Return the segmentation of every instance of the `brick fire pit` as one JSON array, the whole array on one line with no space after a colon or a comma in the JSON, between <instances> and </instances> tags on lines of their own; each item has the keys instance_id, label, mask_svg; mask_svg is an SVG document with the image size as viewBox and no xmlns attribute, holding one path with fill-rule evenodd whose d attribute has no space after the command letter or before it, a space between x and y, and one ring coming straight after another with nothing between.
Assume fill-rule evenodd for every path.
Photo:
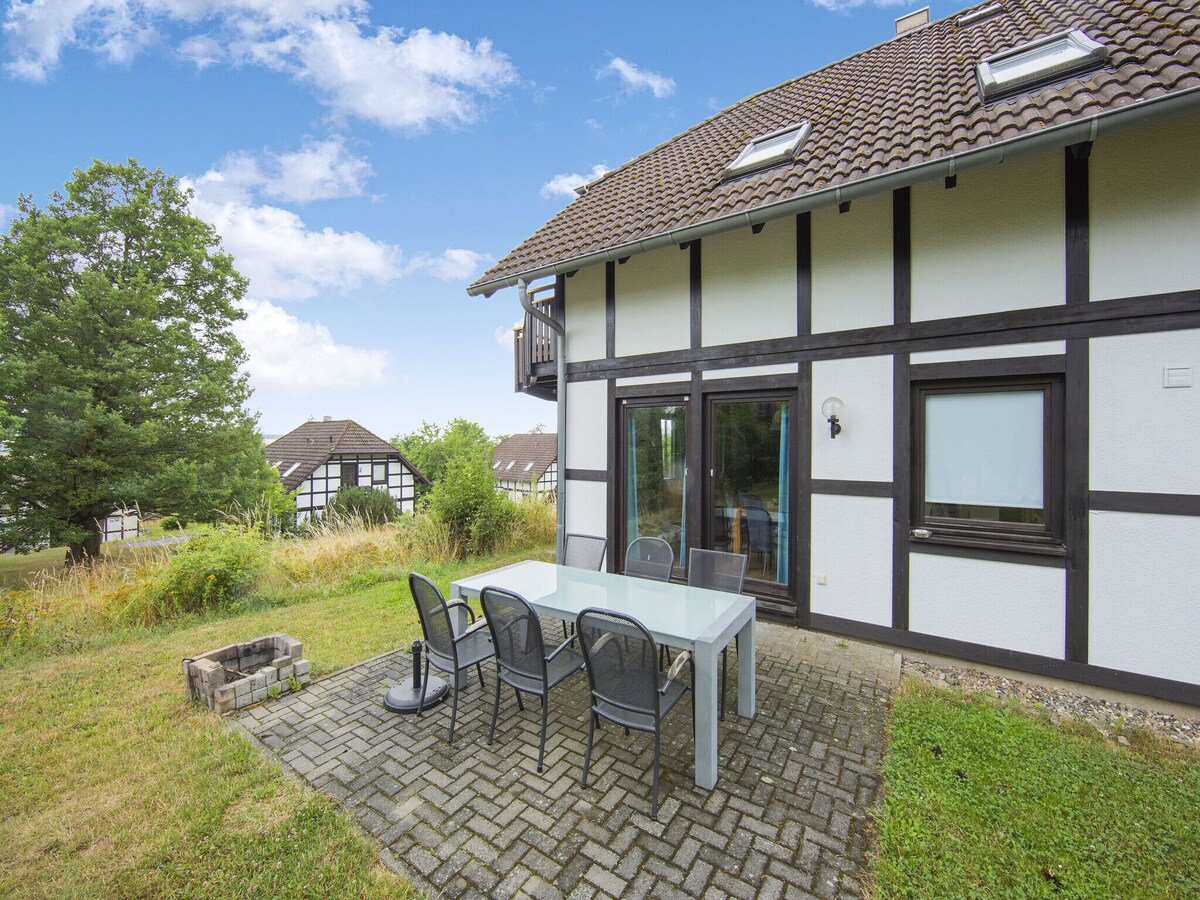
<instances>
[{"instance_id":1,"label":"brick fire pit","mask_svg":"<svg viewBox=\"0 0 1200 900\"><path fill-rule=\"evenodd\" d=\"M204 703L216 713L225 713L266 700L270 695L286 693L310 681L310 663L302 658L302 643L281 632L242 643L229 645L183 661L185 681L190 699Z\"/></svg>"}]
</instances>

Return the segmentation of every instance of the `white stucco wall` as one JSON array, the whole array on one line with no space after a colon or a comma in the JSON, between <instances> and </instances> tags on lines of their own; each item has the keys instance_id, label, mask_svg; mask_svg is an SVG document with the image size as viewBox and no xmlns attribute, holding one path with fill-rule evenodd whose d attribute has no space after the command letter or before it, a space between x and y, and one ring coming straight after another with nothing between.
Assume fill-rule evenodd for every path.
<instances>
[{"instance_id":1,"label":"white stucco wall","mask_svg":"<svg viewBox=\"0 0 1200 900\"><path fill-rule=\"evenodd\" d=\"M1093 511L1089 517L1090 546L1089 601L1089 663L1192 683L1200 683L1200 530L1200 518Z\"/></svg>"},{"instance_id":2,"label":"white stucco wall","mask_svg":"<svg viewBox=\"0 0 1200 900\"><path fill-rule=\"evenodd\" d=\"M653 252L632 256L624 264L615 266L615 352L617 357L687 348L690 342L689 289L689 253L671 247Z\"/></svg>"},{"instance_id":3,"label":"white stucco wall","mask_svg":"<svg viewBox=\"0 0 1200 900\"><path fill-rule=\"evenodd\" d=\"M568 480L565 483L566 517L566 532L595 535L605 535L607 526L607 487L604 483Z\"/></svg>"},{"instance_id":4,"label":"white stucco wall","mask_svg":"<svg viewBox=\"0 0 1200 900\"><path fill-rule=\"evenodd\" d=\"M567 386L567 414L566 469L607 469L607 387L604 381L570 382Z\"/></svg>"},{"instance_id":5,"label":"white stucco wall","mask_svg":"<svg viewBox=\"0 0 1200 900\"><path fill-rule=\"evenodd\" d=\"M910 355L911 364L922 364L1025 357L1051 355L1061 355L1065 353L1065 341L1048 341L1043 342L975 347L947 350L915 352Z\"/></svg>"},{"instance_id":6,"label":"white stucco wall","mask_svg":"<svg viewBox=\"0 0 1200 900\"><path fill-rule=\"evenodd\" d=\"M789 217L768 223L757 236L747 227L703 239L701 256L702 282L701 327L702 344L708 346L796 335L795 221Z\"/></svg>"},{"instance_id":7,"label":"white stucco wall","mask_svg":"<svg viewBox=\"0 0 1200 900\"><path fill-rule=\"evenodd\" d=\"M796 374L798 370L798 365L794 363L763 366L705 370L702 374L703 380L758 377L783 374Z\"/></svg>"},{"instance_id":8,"label":"white stucco wall","mask_svg":"<svg viewBox=\"0 0 1200 900\"><path fill-rule=\"evenodd\" d=\"M1096 141L1089 160L1090 192L1090 291L1093 300L1184 290L1200 289L1200 132L1200 115L1192 115Z\"/></svg>"},{"instance_id":9,"label":"white stucco wall","mask_svg":"<svg viewBox=\"0 0 1200 900\"><path fill-rule=\"evenodd\" d=\"M1090 341L1090 488L1100 490L1200 494L1200 330L1095 338ZM1163 369L1168 366L1192 367L1193 387L1165 388Z\"/></svg>"},{"instance_id":10,"label":"white stucco wall","mask_svg":"<svg viewBox=\"0 0 1200 900\"><path fill-rule=\"evenodd\" d=\"M843 480L892 481L892 465L892 356L815 361L812 366L812 403L813 415L811 445L813 478ZM821 404L830 396L839 397L846 405L840 421L844 430L834 439L829 438L829 424L821 414Z\"/></svg>"},{"instance_id":11,"label":"white stucco wall","mask_svg":"<svg viewBox=\"0 0 1200 900\"><path fill-rule=\"evenodd\" d=\"M1065 570L1060 568L915 553L910 553L909 623L912 631L1062 659L1065 653Z\"/></svg>"},{"instance_id":12,"label":"white stucco wall","mask_svg":"<svg viewBox=\"0 0 1200 900\"><path fill-rule=\"evenodd\" d=\"M681 372L662 375L627 377L615 379L618 387L662 384L667 383L682 383L681 388L685 394L689 389L690 383L690 372Z\"/></svg>"},{"instance_id":13,"label":"white stucco wall","mask_svg":"<svg viewBox=\"0 0 1200 900\"><path fill-rule=\"evenodd\" d=\"M822 208L812 212L812 332L819 333L891 324L893 320L892 223L891 194L885 194L854 201L848 213L839 213L836 206Z\"/></svg>"},{"instance_id":14,"label":"white stucco wall","mask_svg":"<svg viewBox=\"0 0 1200 900\"><path fill-rule=\"evenodd\" d=\"M912 293L911 316L914 321L1061 304L1065 302L1064 205L1064 176L1061 150L959 175L955 189L946 190L941 180L912 186Z\"/></svg>"},{"instance_id":15,"label":"white stucco wall","mask_svg":"<svg viewBox=\"0 0 1200 900\"><path fill-rule=\"evenodd\" d=\"M824 614L885 626L892 625L892 501L888 499L813 494L812 498L811 565L811 611Z\"/></svg>"},{"instance_id":16,"label":"white stucco wall","mask_svg":"<svg viewBox=\"0 0 1200 900\"><path fill-rule=\"evenodd\" d=\"M566 279L566 353L569 360L574 361L603 358L606 353L605 290L605 265L601 263L579 269L572 278Z\"/></svg>"}]
</instances>

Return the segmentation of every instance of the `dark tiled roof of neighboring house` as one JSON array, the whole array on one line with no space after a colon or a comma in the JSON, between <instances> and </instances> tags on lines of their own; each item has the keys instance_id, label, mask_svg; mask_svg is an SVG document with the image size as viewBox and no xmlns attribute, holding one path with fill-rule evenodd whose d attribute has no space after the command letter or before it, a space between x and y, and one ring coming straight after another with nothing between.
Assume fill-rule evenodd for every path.
<instances>
[{"instance_id":1,"label":"dark tiled roof of neighboring house","mask_svg":"<svg viewBox=\"0 0 1200 900\"><path fill-rule=\"evenodd\" d=\"M690 240L685 229L724 218L729 226L771 219L772 206L825 191L813 203L836 203L838 190L877 178L1067 125L1200 87L1200 15L1195 0L1124 2L1116 0L1004 0L1002 13L962 26L957 13L744 100L600 178L566 208L473 283L471 293L488 293L514 282L517 276L570 270L572 262L621 247L615 258L647 248L637 243L651 239ZM1109 64L1097 71L985 105L976 78L976 63L992 54L1075 27L1109 47ZM751 139L808 119L813 131L793 162L756 173L725 180L724 170Z\"/></svg>"},{"instance_id":2,"label":"dark tiled roof of neighboring house","mask_svg":"<svg viewBox=\"0 0 1200 900\"><path fill-rule=\"evenodd\" d=\"M540 434L518 434L510 437L496 446L492 457L499 465L494 468L494 473L497 479L515 480L535 480L541 477L555 461L557 454L557 436L554 432Z\"/></svg>"},{"instance_id":3,"label":"dark tiled roof of neighboring house","mask_svg":"<svg viewBox=\"0 0 1200 900\"><path fill-rule=\"evenodd\" d=\"M290 491L298 487L314 470L332 457L356 454L386 456L401 459L415 474L420 481L428 483L427 479L392 445L352 420L327 420L309 421L271 442L265 449L269 462L280 471L284 489Z\"/></svg>"}]
</instances>

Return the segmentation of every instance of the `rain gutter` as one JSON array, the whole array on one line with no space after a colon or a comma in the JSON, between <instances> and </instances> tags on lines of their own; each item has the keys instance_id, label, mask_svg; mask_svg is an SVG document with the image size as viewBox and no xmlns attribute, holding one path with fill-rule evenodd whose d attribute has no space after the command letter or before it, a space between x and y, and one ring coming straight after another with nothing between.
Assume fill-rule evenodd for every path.
<instances>
[{"instance_id":1,"label":"rain gutter","mask_svg":"<svg viewBox=\"0 0 1200 900\"><path fill-rule=\"evenodd\" d=\"M564 564L565 552L566 417L567 382L566 377L565 330L560 323L536 307L529 299L526 279L519 277L516 281L521 306L526 313L548 326L556 335L556 367L557 389L556 397L557 427L557 469L558 477L556 489L556 563Z\"/></svg>"},{"instance_id":2,"label":"rain gutter","mask_svg":"<svg viewBox=\"0 0 1200 900\"><path fill-rule=\"evenodd\" d=\"M1200 86L1157 97L1067 123L981 147L953 153L925 163L810 192L803 195L615 246L469 287L467 291L470 296L488 296L505 287L520 285L523 306L541 320L551 321L526 305L525 285L534 279L570 272L595 263L614 260L688 242L745 225L753 226L834 203L840 203L942 177L947 177L1043 151L1095 140L1140 125L1144 125L1200 110ZM553 322L557 334L562 341L561 328ZM560 398L564 396L560 366Z\"/></svg>"}]
</instances>

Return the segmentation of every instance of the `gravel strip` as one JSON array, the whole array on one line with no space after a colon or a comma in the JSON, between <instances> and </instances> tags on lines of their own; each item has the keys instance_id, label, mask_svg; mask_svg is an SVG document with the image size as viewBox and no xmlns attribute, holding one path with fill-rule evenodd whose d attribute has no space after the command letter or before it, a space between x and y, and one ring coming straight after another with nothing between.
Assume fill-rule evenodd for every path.
<instances>
[{"instance_id":1,"label":"gravel strip","mask_svg":"<svg viewBox=\"0 0 1200 900\"><path fill-rule=\"evenodd\" d=\"M971 692L984 693L1004 701L1014 701L1047 712L1053 720L1067 716L1088 721L1105 735L1124 745L1130 744L1127 737L1120 733L1124 726L1132 725L1200 749L1200 718L1184 718L1161 712L1083 695L1069 690L1058 689L992 674L975 669L933 664L905 657L902 671L908 675L921 677L936 684L954 686Z\"/></svg>"}]
</instances>

